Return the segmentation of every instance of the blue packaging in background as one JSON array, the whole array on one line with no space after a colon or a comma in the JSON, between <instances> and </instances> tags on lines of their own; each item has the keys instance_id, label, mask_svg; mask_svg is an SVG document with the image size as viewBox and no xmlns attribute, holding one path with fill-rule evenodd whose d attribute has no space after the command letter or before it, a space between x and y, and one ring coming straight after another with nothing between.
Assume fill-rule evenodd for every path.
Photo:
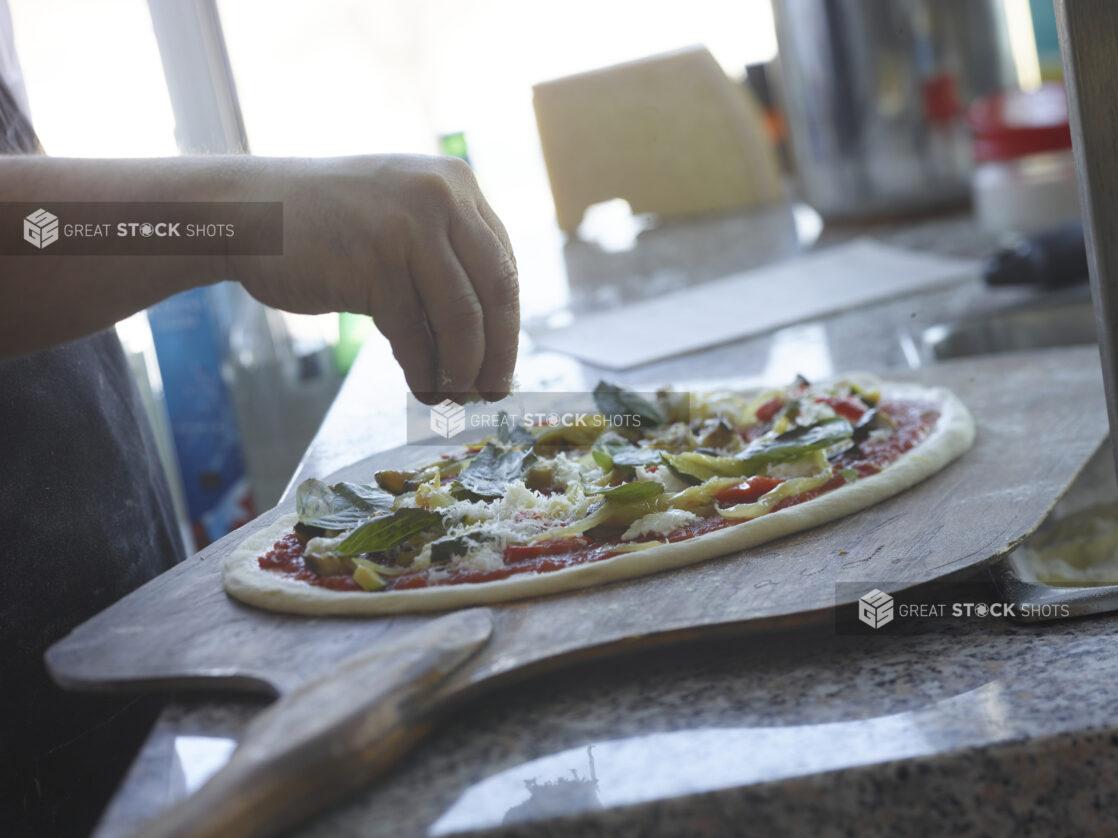
<instances>
[{"instance_id":1,"label":"blue packaging in background","mask_svg":"<svg viewBox=\"0 0 1118 838\"><path fill-rule=\"evenodd\" d=\"M228 342L228 306L219 286L208 286L181 293L150 308L148 314L192 530L198 549L251 520L255 515L239 429L232 399L222 375L222 361Z\"/></svg>"}]
</instances>

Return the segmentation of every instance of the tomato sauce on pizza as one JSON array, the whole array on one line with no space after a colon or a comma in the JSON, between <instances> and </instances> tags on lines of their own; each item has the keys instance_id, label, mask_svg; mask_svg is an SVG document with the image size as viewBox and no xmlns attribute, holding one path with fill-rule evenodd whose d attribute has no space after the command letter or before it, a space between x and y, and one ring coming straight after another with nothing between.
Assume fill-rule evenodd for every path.
<instances>
[{"instance_id":1,"label":"tomato sauce on pizza","mask_svg":"<svg viewBox=\"0 0 1118 838\"><path fill-rule=\"evenodd\" d=\"M255 560L260 570L301 584L331 591L379 594L496 582L527 574L547 574L696 539L795 507L874 478L928 438L941 418L941 405L930 399L881 396L849 382L817 390L800 379L788 388L752 397L713 396L688 405L686 413L667 391L651 403L616 388L600 403L602 420L592 432L564 434L550 428L522 428L409 472L378 472L375 484L327 486L312 480L300 488L300 521ZM615 431L608 420L619 404L647 423L641 433Z\"/></svg>"}]
</instances>

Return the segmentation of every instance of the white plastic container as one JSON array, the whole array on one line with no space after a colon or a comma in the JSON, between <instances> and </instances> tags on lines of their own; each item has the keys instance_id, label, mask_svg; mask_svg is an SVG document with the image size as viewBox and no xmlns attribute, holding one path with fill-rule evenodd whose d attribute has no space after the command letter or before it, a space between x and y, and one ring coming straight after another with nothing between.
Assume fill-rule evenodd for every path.
<instances>
[{"instance_id":1,"label":"white plastic container","mask_svg":"<svg viewBox=\"0 0 1118 838\"><path fill-rule=\"evenodd\" d=\"M1078 219L1080 212L1065 93L1061 84L1046 84L1034 92L1010 90L979 101L970 108L969 119L974 139L975 168L972 177L972 191L975 215L983 227L992 232L1035 233Z\"/></svg>"}]
</instances>

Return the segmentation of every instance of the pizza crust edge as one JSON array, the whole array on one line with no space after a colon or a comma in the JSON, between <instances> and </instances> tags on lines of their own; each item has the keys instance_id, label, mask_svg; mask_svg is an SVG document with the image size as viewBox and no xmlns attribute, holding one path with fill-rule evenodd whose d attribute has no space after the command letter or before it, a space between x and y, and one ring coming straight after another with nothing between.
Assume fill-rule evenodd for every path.
<instances>
[{"instance_id":1,"label":"pizza crust edge","mask_svg":"<svg viewBox=\"0 0 1118 838\"><path fill-rule=\"evenodd\" d=\"M880 503L937 473L972 446L976 428L967 407L947 388L885 383L880 384L890 397L934 399L942 413L932 434L877 475L840 488L812 500L742 523L689 539L550 572L521 574L502 580L377 593L334 591L291 580L260 568L256 560L295 525L298 516L289 514L247 537L224 561L223 582L226 593L245 603L273 611L318 616L377 616L412 612L455 609L560 593L657 573L733 553L830 522Z\"/></svg>"}]
</instances>

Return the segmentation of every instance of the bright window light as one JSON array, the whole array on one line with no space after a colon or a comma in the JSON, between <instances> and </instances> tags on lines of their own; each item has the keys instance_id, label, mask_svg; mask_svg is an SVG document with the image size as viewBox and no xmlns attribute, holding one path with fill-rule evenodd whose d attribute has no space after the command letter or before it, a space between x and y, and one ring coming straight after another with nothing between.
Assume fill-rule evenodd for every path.
<instances>
[{"instance_id":1,"label":"bright window light","mask_svg":"<svg viewBox=\"0 0 1118 838\"><path fill-rule=\"evenodd\" d=\"M312 156L390 152L437 153L439 136L463 131L473 167L485 194L507 226L516 252L522 280L521 308L526 318L553 312L567 304L569 292L561 259L562 237L557 228L532 105L533 83L698 44L705 45L733 78L742 78L746 64L771 61L777 50L769 0L690 0L685 4L661 0L566 0L561 4L504 0L325 0L217 0L251 149L255 154Z\"/></svg>"},{"instance_id":2,"label":"bright window light","mask_svg":"<svg viewBox=\"0 0 1118 838\"><path fill-rule=\"evenodd\" d=\"M174 120L146 1L139 0L10 0L16 44L26 86L34 125L48 155L78 157L132 157L177 155L174 133Z\"/></svg>"}]
</instances>

